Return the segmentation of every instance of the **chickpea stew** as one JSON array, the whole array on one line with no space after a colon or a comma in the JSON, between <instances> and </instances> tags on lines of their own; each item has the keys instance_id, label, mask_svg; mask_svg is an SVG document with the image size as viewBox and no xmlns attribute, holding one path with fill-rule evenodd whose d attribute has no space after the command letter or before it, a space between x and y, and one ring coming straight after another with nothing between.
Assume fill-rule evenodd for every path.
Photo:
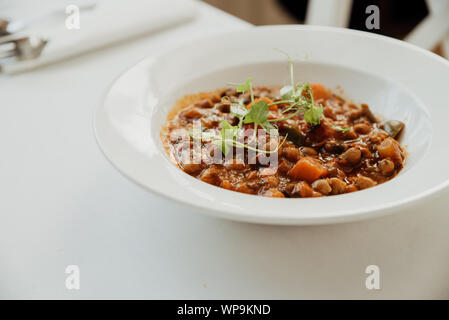
<instances>
[{"instance_id":1,"label":"chickpea stew","mask_svg":"<svg viewBox=\"0 0 449 320\"><path fill-rule=\"evenodd\" d=\"M211 92L185 96L173 110L161 132L162 141L171 159L186 173L207 183L233 191L269 197L317 197L347 193L369 188L394 178L404 166L406 153L398 140L405 126L402 122L395 120L381 121L366 104L357 104L347 101L320 84L294 84L292 63L290 59L291 73L291 85L282 87L274 86L253 86L251 77L245 83Z\"/></svg>"}]
</instances>

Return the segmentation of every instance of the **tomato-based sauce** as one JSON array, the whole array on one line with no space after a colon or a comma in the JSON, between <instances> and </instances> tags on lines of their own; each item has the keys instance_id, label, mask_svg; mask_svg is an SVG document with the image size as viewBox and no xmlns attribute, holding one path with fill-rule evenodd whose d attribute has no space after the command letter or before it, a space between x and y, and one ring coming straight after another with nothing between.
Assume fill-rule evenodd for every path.
<instances>
[{"instance_id":1,"label":"tomato-based sauce","mask_svg":"<svg viewBox=\"0 0 449 320\"><path fill-rule=\"evenodd\" d=\"M321 108L318 114L318 124L308 119L303 111L289 117L289 103L284 103L279 91L280 87L254 87L251 92L238 92L234 89L227 88L197 95L186 96L173 111L161 133L161 137L171 159L186 173L209 184L239 192L270 197L315 197L342 194L368 188L385 182L396 176L403 167L406 155L404 149L397 140L404 128L404 123L397 121L380 121L378 116L374 115L366 104L359 105L345 100L319 84L310 85L313 96L312 104ZM264 122L274 124L279 136L264 136L262 140L256 137L259 147L255 149L271 150L270 156L276 156L276 165L263 163L249 156L249 147L238 155L237 149L244 149L243 144L248 144L252 137L243 139L241 144L231 142L225 146L213 139L204 139L195 149L192 134L184 140L173 134L180 129L191 133L195 125L220 137L220 132L223 128L223 120L233 128L237 128L234 133L238 137L238 130L253 130L255 126L261 131L268 130L267 125L254 123L244 123L231 109L232 104L239 103L249 110L259 101L264 101L268 107L268 120ZM212 162L207 158L218 154L223 158L221 162ZM229 154L236 153L231 157L224 157Z\"/></svg>"}]
</instances>

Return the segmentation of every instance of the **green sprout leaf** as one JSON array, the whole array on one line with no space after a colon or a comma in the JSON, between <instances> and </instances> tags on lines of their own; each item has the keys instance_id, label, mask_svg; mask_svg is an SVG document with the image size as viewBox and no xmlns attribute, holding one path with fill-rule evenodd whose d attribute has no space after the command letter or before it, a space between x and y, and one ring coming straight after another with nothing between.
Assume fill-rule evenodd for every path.
<instances>
[{"instance_id":1,"label":"green sprout leaf","mask_svg":"<svg viewBox=\"0 0 449 320\"><path fill-rule=\"evenodd\" d=\"M348 127L333 126L333 129L339 132L343 132L341 133L346 134L350 131L350 128Z\"/></svg>"},{"instance_id":2,"label":"green sprout leaf","mask_svg":"<svg viewBox=\"0 0 449 320\"><path fill-rule=\"evenodd\" d=\"M259 126L271 134L279 135L278 128L273 123L290 119L303 113L303 119L309 124L314 126L319 125L323 115L323 106L315 106L312 89L308 83L302 84L301 83L295 84L293 61L289 54L279 49L275 49L283 54L288 58L291 84L285 86L280 89L280 93L281 99L269 104L262 100L256 103L253 92L252 78L250 77L243 83L228 83L235 86L238 93L244 93L249 92L251 100L251 107L249 111L243 103L243 97L237 102L233 102L227 97L222 98L223 103L230 105L230 114L240 120L237 126L233 126L225 120L222 121L222 127L218 135L211 135L206 138L212 139L213 143L219 147L224 155L227 155L230 150L235 147L264 152L255 148L251 145L240 142L237 138L241 129L244 124L254 124L254 135L250 141L254 142L256 138L257 130ZM268 119L269 111L269 106L276 104L287 104L289 105L280 112L286 117L272 119ZM333 127L338 131L347 133L350 128ZM277 152L277 149L272 151L265 151L265 153ZM285 142L286 136L283 142Z\"/></svg>"},{"instance_id":3,"label":"green sprout leaf","mask_svg":"<svg viewBox=\"0 0 449 320\"><path fill-rule=\"evenodd\" d=\"M251 107L249 111L246 115L244 119L244 123L247 124L253 123L258 124L262 124L268 121L268 113L269 109L268 105L265 101L261 100L256 103L254 103Z\"/></svg>"},{"instance_id":4,"label":"green sprout leaf","mask_svg":"<svg viewBox=\"0 0 449 320\"><path fill-rule=\"evenodd\" d=\"M289 64L291 85L287 85L281 88L280 95L283 100L287 100L290 106L283 110L282 113L293 112L288 116L280 119L270 120L270 122L285 120L297 115L302 111L304 112L304 120L308 123L315 126L320 124L320 121L323 116L323 111L321 106L315 108L312 89L308 83L303 85L299 84L295 84L293 61L289 54L275 47L275 50L283 54L288 58ZM306 96L302 94L306 92Z\"/></svg>"},{"instance_id":5,"label":"green sprout leaf","mask_svg":"<svg viewBox=\"0 0 449 320\"><path fill-rule=\"evenodd\" d=\"M246 93L244 92L249 91L252 85L252 77L251 77L247 79L245 83L241 84L238 85L236 89L237 92L242 93Z\"/></svg>"},{"instance_id":6,"label":"green sprout leaf","mask_svg":"<svg viewBox=\"0 0 449 320\"><path fill-rule=\"evenodd\" d=\"M321 105L318 107L313 106L315 105L311 105L304 113L304 120L308 123L315 126L320 124L320 121L323 116L323 109Z\"/></svg>"},{"instance_id":7,"label":"green sprout leaf","mask_svg":"<svg viewBox=\"0 0 449 320\"><path fill-rule=\"evenodd\" d=\"M237 86L236 89L237 92L242 93L249 91L252 104L253 102L254 104L254 96L252 88L252 77L249 77L243 84L233 83L229 83L229 85L233 85Z\"/></svg>"},{"instance_id":8,"label":"green sprout leaf","mask_svg":"<svg viewBox=\"0 0 449 320\"><path fill-rule=\"evenodd\" d=\"M283 100L292 100L294 95L294 91L292 86L290 85L286 85L280 89L280 94Z\"/></svg>"},{"instance_id":9,"label":"green sprout leaf","mask_svg":"<svg viewBox=\"0 0 449 320\"><path fill-rule=\"evenodd\" d=\"M227 155L232 148L234 144L237 135L240 128L236 126L233 126L226 121L227 120L222 120L222 128L220 131L220 135L218 139L213 142L216 145L220 148L223 154L223 155Z\"/></svg>"},{"instance_id":10,"label":"green sprout leaf","mask_svg":"<svg viewBox=\"0 0 449 320\"><path fill-rule=\"evenodd\" d=\"M275 48L273 49L285 55L287 58L289 62L291 86L292 89L296 89L295 87L294 76L294 70L293 61L290 55L286 52L278 48ZM296 90L292 90L294 91Z\"/></svg>"}]
</instances>

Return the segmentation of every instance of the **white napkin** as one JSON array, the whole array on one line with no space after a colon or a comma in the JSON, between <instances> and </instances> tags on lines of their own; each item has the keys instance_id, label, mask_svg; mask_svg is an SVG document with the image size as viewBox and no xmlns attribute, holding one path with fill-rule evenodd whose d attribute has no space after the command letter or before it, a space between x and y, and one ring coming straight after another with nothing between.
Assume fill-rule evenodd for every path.
<instances>
[{"instance_id":1,"label":"white napkin","mask_svg":"<svg viewBox=\"0 0 449 320\"><path fill-rule=\"evenodd\" d=\"M29 28L21 32L24 35L38 35L48 39L48 43L38 58L30 60L11 62L2 66L2 71L9 74L21 72L29 70L108 45L153 31L190 20L196 13L196 1L184 0L89 0L88 3L95 3L95 7L83 9L87 1L79 2L80 14L79 29L67 29L66 20L70 15L65 12L66 7L59 4L57 13L54 6L51 10L55 14L47 15L38 12L44 22L31 24ZM72 0L72 4L78 3Z\"/></svg>"}]
</instances>

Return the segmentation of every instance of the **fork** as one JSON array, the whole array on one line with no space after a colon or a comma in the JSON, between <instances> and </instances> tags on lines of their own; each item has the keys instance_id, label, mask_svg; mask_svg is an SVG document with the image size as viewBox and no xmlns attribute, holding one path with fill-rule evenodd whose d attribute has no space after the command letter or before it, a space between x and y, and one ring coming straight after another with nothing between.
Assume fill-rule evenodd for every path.
<instances>
[{"instance_id":1,"label":"fork","mask_svg":"<svg viewBox=\"0 0 449 320\"><path fill-rule=\"evenodd\" d=\"M0 59L11 58L15 58L18 60L25 60L37 58L41 53L48 41L48 40L35 36L31 37L25 36L18 38L8 38L0 40Z\"/></svg>"}]
</instances>

